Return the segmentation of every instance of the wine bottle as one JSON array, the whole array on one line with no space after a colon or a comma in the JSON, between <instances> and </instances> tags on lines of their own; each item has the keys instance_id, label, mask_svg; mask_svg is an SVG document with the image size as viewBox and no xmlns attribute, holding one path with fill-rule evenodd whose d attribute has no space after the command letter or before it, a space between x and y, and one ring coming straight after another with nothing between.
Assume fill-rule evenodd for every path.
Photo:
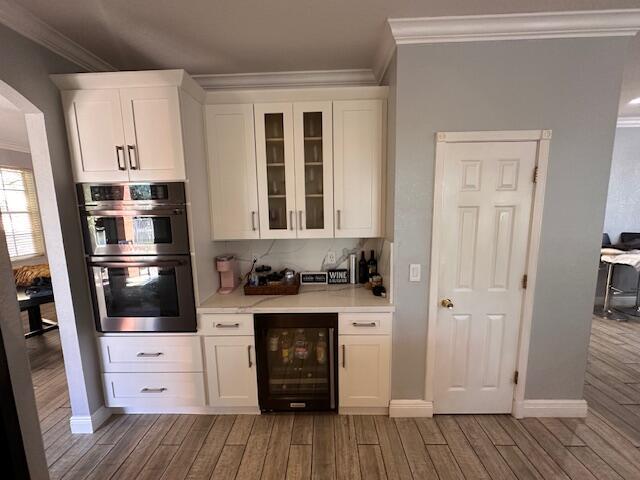
<instances>
[{"instance_id":1,"label":"wine bottle","mask_svg":"<svg viewBox=\"0 0 640 480\"><path fill-rule=\"evenodd\" d=\"M368 276L370 280L373 276L377 275L377 260L375 259L375 255L374 250L371 250L370 254L370 258L367 264L368 268Z\"/></svg>"},{"instance_id":2,"label":"wine bottle","mask_svg":"<svg viewBox=\"0 0 640 480\"><path fill-rule=\"evenodd\" d=\"M368 282L368 267L364 251L361 252L361 257L359 261L358 270L358 279L360 284L364 284Z\"/></svg>"}]
</instances>

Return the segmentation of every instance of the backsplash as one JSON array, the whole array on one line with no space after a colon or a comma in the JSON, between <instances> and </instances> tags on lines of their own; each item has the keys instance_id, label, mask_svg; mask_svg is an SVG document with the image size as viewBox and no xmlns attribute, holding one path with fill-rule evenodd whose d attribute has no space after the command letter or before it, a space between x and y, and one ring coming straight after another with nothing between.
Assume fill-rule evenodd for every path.
<instances>
[{"instance_id":1,"label":"backsplash","mask_svg":"<svg viewBox=\"0 0 640 480\"><path fill-rule=\"evenodd\" d=\"M222 253L235 254L240 261L241 270L243 274L249 271L254 255L258 258L257 265L267 264L276 270L286 267L299 271L319 271L331 268L348 268L348 258L350 253L358 253L364 249L368 260L370 250L375 250L377 258L380 258L384 239L284 239L279 240L232 241L216 242L216 250ZM326 261L328 251L336 252L336 265L329 265Z\"/></svg>"}]
</instances>

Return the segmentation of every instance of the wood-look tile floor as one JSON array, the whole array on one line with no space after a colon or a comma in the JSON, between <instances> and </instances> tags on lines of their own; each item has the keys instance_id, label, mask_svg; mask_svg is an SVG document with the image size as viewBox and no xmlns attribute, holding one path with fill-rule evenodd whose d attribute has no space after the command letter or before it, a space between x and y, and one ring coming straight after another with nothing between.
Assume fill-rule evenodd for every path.
<instances>
[{"instance_id":1,"label":"wood-look tile floor","mask_svg":"<svg viewBox=\"0 0 640 480\"><path fill-rule=\"evenodd\" d=\"M591 408L587 419L527 419L520 421L505 415L469 416L437 416L432 419L394 419L366 416L304 415L227 416L149 415L114 416L97 433L90 435L72 435L69 430L69 406L57 332L28 340L40 417L51 478L80 479L321 479L569 479L578 480L609 479L640 480L640 324L594 319L585 395Z\"/></svg>"}]
</instances>

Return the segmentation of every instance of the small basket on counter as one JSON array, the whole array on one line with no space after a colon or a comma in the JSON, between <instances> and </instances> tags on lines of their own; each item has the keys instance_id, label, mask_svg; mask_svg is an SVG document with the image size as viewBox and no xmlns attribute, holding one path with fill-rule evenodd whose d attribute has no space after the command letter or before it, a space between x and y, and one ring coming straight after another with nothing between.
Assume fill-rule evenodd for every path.
<instances>
[{"instance_id":1,"label":"small basket on counter","mask_svg":"<svg viewBox=\"0 0 640 480\"><path fill-rule=\"evenodd\" d=\"M296 274L292 279L286 279L286 278L276 282L270 282L265 285L251 285L247 282L244 286L244 295L295 295L299 293L300 285L300 279L299 274Z\"/></svg>"}]
</instances>

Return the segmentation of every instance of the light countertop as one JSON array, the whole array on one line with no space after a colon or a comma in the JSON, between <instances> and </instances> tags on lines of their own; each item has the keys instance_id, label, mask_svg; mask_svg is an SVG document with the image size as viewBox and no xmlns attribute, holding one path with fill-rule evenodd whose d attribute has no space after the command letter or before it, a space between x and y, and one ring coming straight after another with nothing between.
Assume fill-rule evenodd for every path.
<instances>
[{"instance_id":1,"label":"light countertop","mask_svg":"<svg viewBox=\"0 0 640 480\"><path fill-rule=\"evenodd\" d=\"M199 314L214 313L278 313L341 312L393 312L395 308L388 299L374 296L371 291L361 285L302 285L298 295L244 295L242 286L238 287L233 293L226 295L215 294L207 299L196 309Z\"/></svg>"}]
</instances>

